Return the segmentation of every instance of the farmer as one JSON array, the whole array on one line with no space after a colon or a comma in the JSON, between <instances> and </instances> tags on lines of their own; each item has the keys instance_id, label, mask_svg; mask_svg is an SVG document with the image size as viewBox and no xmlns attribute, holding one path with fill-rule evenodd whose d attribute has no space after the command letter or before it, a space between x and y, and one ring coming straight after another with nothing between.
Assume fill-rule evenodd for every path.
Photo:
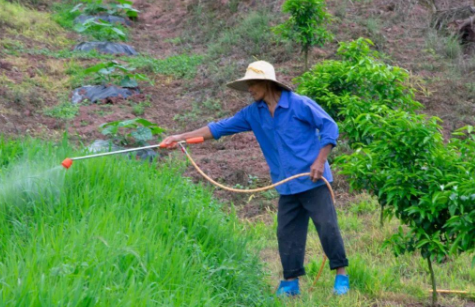
<instances>
[{"instance_id":1,"label":"farmer","mask_svg":"<svg viewBox=\"0 0 475 307\"><path fill-rule=\"evenodd\" d=\"M331 183L333 179L327 159L338 138L338 128L335 122L322 108L309 98L292 92L291 88L276 79L274 68L269 62L257 61L249 65L244 77L226 85L238 91L248 91L255 102L241 110L232 117L217 122L213 122L197 130L165 138L163 143L171 148L175 147L177 142L191 138L203 136L205 140L248 131L253 131L269 166L273 183L297 174L310 171L311 176L298 178L276 187L280 195L278 207L278 224L277 237L284 278L280 283L276 295L291 296L300 294L298 277L305 274L304 259L309 217L313 221L316 227L325 253L329 258L331 270L336 270L334 293L341 295L349 291L349 279L345 269L348 264L335 210L329 189L321 178L325 177Z\"/></svg>"}]
</instances>

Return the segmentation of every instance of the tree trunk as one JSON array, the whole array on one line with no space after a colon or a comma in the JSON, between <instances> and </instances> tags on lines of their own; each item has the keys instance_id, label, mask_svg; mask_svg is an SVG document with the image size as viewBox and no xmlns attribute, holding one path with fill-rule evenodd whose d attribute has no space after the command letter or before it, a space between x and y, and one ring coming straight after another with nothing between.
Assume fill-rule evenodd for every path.
<instances>
[{"instance_id":1,"label":"tree trunk","mask_svg":"<svg viewBox=\"0 0 475 307\"><path fill-rule=\"evenodd\" d=\"M309 49L307 46L304 50L304 72L307 72L308 70L308 57Z\"/></svg>"},{"instance_id":2,"label":"tree trunk","mask_svg":"<svg viewBox=\"0 0 475 307\"><path fill-rule=\"evenodd\" d=\"M431 259L430 261L430 256L427 256L427 259L431 277L432 289L432 307L435 307L437 303L437 292L435 276L433 269Z\"/></svg>"}]
</instances>

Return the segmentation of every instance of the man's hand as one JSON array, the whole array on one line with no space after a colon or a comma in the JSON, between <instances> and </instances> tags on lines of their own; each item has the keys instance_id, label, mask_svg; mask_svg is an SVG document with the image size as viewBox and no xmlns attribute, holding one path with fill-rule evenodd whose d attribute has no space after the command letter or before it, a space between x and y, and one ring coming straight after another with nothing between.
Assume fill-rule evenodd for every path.
<instances>
[{"instance_id":1,"label":"man's hand","mask_svg":"<svg viewBox=\"0 0 475 307\"><path fill-rule=\"evenodd\" d=\"M177 143L181 141L186 140L181 136L183 135L173 135L165 138L161 143L162 144L167 145L165 146L169 149L173 149L177 147Z\"/></svg>"},{"instance_id":2,"label":"man's hand","mask_svg":"<svg viewBox=\"0 0 475 307\"><path fill-rule=\"evenodd\" d=\"M324 172L324 168L325 164L326 163L318 161L318 158L312 165L310 171L310 179L314 182L322 178Z\"/></svg>"}]
</instances>

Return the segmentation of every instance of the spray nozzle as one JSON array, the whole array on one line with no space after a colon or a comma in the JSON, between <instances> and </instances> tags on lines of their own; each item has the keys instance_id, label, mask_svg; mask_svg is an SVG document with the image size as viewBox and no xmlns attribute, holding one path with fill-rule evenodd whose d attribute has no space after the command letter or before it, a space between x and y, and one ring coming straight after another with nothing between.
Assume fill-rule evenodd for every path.
<instances>
[{"instance_id":1,"label":"spray nozzle","mask_svg":"<svg viewBox=\"0 0 475 307\"><path fill-rule=\"evenodd\" d=\"M69 158L66 158L61 164L64 168L69 169L71 166L73 162L73 160Z\"/></svg>"}]
</instances>

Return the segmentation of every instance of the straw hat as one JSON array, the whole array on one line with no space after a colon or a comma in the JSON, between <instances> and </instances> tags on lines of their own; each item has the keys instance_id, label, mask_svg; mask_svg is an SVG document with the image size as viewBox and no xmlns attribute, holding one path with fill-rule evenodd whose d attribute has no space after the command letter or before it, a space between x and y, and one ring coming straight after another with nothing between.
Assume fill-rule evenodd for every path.
<instances>
[{"instance_id":1,"label":"straw hat","mask_svg":"<svg viewBox=\"0 0 475 307\"><path fill-rule=\"evenodd\" d=\"M277 84L281 87L291 92L291 87L281 82L276 80L275 71L273 65L265 61L257 61L250 64L247 69L244 77L240 79L234 81L227 84L227 86L233 89L240 91L248 91L248 86L247 81L264 80L271 81Z\"/></svg>"}]
</instances>

